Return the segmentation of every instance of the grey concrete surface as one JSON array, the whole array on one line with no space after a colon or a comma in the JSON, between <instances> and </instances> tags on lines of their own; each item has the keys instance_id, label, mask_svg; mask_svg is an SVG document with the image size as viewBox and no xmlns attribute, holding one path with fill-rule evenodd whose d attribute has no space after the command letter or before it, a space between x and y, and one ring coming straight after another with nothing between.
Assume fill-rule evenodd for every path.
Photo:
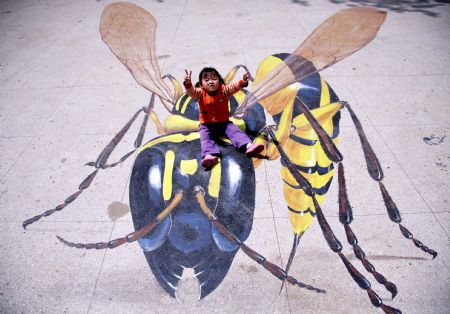
<instances>
[{"instance_id":1,"label":"grey concrete surface","mask_svg":"<svg viewBox=\"0 0 450 314\"><path fill-rule=\"evenodd\" d=\"M125 235L132 230L131 214L111 215L111 208L128 205L128 180L133 160L100 173L89 190L85 191L75 203L23 230L22 221L54 207L75 191L83 178L93 170L82 165L95 159L101 150L137 109L148 103L149 93L139 86L102 41L98 29L101 11L110 1L31 0L17 1L1 0L0 5L0 240L0 313L378 313L382 311L372 306L365 292L354 283L337 255L328 248L316 220L302 239L290 273L299 279L328 291L322 295L289 286L279 295L280 282L241 252L237 255L225 280L210 296L198 302L198 288L191 271L185 272L178 301L169 297L159 286L152 274L138 245L132 244L105 251L82 251L65 247L55 238L57 234L79 242L105 241ZM185 67L196 73L207 64L225 72L236 64L246 64L254 74L260 61L269 54L293 51L320 22L341 9L360 4L385 7L388 16L376 39L365 48L322 73L341 98L350 102L359 117L385 171L384 182L401 211L404 224L424 243L439 253L435 261L401 236L397 226L388 219L378 187L367 174L358 138L347 112L342 112L340 148L344 156L348 190L354 210L353 228L369 258L378 270L398 286L399 292L395 299L367 273L353 255L337 216L337 181L333 182L323 208L333 230L344 245L344 253L370 281L385 303L408 313L450 313L450 112L448 100L450 95L450 5L439 1L262 1L141 0L134 2L152 13L158 21L157 52L163 73L171 73L181 81ZM291 246L292 235L282 191L279 161L270 161L257 168L256 210L253 230L246 243L275 263L285 266ZM131 148L138 127L129 133L110 160L116 160ZM167 114L159 103L157 111L162 118ZM147 138L156 136L154 128L149 126Z\"/></svg>"}]
</instances>

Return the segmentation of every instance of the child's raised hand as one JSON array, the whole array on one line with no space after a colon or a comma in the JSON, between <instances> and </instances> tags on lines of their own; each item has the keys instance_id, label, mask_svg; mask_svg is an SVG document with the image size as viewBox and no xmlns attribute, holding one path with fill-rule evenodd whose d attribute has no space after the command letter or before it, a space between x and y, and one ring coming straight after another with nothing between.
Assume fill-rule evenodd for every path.
<instances>
[{"instance_id":1,"label":"child's raised hand","mask_svg":"<svg viewBox=\"0 0 450 314\"><path fill-rule=\"evenodd\" d=\"M191 78L192 71L189 71L189 72L185 69L184 85L187 86L188 86L192 85Z\"/></svg>"},{"instance_id":2,"label":"child's raised hand","mask_svg":"<svg viewBox=\"0 0 450 314\"><path fill-rule=\"evenodd\" d=\"M249 78L248 72L247 74L246 72L243 76L243 80L246 84L248 82Z\"/></svg>"}]
</instances>

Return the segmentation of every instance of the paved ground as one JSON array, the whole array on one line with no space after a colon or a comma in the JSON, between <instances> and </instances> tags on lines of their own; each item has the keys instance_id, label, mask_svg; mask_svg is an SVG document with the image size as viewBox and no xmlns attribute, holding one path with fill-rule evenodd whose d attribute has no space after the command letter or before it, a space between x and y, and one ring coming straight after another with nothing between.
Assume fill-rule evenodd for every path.
<instances>
[{"instance_id":1,"label":"paved ground","mask_svg":"<svg viewBox=\"0 0 450 314\"><path fill-rule=\"evenodd\" d=\"M177 313L181 312L254 313L381 313L370 304L365 292L357 287L336 255L328 249L316 221L303 238L291 274L328 292L324 296L288 286L279 296L280 282L239 251L227 277L215 292L202 301L197 301L198 289L191 271L186 271L177 303L158 286L137 243L114 250L82 251L65 247L55 238L56 234L78 241L103 241L124 235L132 230L127 186L132 160L116 168L101 172L91 188L69 207L23 230L22 221L55 206L76 190L79 183L93 169L81 166L94 158L139 107L148 103L149 93L138 85L101 40L98 29L101 12L109 1L77 0L10 1L2 0L0 4L1 37L0 78L1 107L0 214L0 313ZM379 271L398 286L399 294L392 302L387 291L368 276L385 303L399 308L405 313L448 313L450 306L450 111L448 101L450 92L450 5L431 1L398 1L396 5L387 5L388 17L377 38L361 51L322 73L341 98L352 104L384 168L386 176L384 182L401 211L404 224L424 243L440 253L434 261L401 236L397 226L388 219L377 185L368 177L356 132L344 110L341 125L341 146L355 219L352 226L369 258ZM260 60L273 53L293 51L318 24L330 15L355 3L375 4L383 1L191 1L135 1L158 19L157 50L162 71L182 79L185 67L197 72L210 63L224 73L235 64L244 63L254 73ZM257 169L256 219L247 244L278 264L285 265L292 239L279 173L279 161L272 161ZM345 235L337 217L337 188L335 179L323 207L332 227L344 244ZM134 129L111 159L115 160L129 150L138 130ZM344 254L363 272L346 242ZM166 115L162 106L158 105L160 116ZM151 126L149 139L157 134Z\"/></svg>"}]
</instances>

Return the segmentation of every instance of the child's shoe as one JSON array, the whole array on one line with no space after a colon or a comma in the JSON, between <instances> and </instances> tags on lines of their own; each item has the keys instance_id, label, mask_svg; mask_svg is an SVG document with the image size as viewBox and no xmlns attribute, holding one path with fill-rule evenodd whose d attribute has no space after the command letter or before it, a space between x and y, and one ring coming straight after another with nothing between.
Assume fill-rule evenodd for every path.
<instances>
[{"instance_id":1,"label":"child's shoe","mask_svg":"<svg viewBox=\"0 0 450 314\"><path fill-rule=\"evenodd\" d=\"M206 155L201 161L201 165L205 170L209 170L215 165L218 163L218 157L216 156L210 155Z\"/></svg>"},{"instance_id":2,"label":"child's shoe","mask_svg":"<svg viewBox=\"0 0 450 314\"><path fill-rule=\"evenodd\" d=\"M245 153L248 157L257 157L264 149L264 145L260 144L250 144L247 149Z\"/></svg>"}]
</instances>

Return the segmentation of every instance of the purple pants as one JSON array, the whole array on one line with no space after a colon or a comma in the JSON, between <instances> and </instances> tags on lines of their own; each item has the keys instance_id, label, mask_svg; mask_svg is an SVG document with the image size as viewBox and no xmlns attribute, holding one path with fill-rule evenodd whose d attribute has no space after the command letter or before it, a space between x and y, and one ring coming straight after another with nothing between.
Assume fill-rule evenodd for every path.
<instances>
[{"instance_id":1,"label":"purple pants","mask_svg":"<svg viewBox=\"0 0 450 314\"><path fill-rule=\"evenodd\" d=\"M214 123L204 124L200 123L199 134L200 132L201 145L201 149L202 159L207 155L211 155L220 156L220 151L219 147L214 140L222 136L229 138L234 147L238 149L251 142L250 138L233 123L230 121L222 123Z\"/></svg>"}]
</instances>

